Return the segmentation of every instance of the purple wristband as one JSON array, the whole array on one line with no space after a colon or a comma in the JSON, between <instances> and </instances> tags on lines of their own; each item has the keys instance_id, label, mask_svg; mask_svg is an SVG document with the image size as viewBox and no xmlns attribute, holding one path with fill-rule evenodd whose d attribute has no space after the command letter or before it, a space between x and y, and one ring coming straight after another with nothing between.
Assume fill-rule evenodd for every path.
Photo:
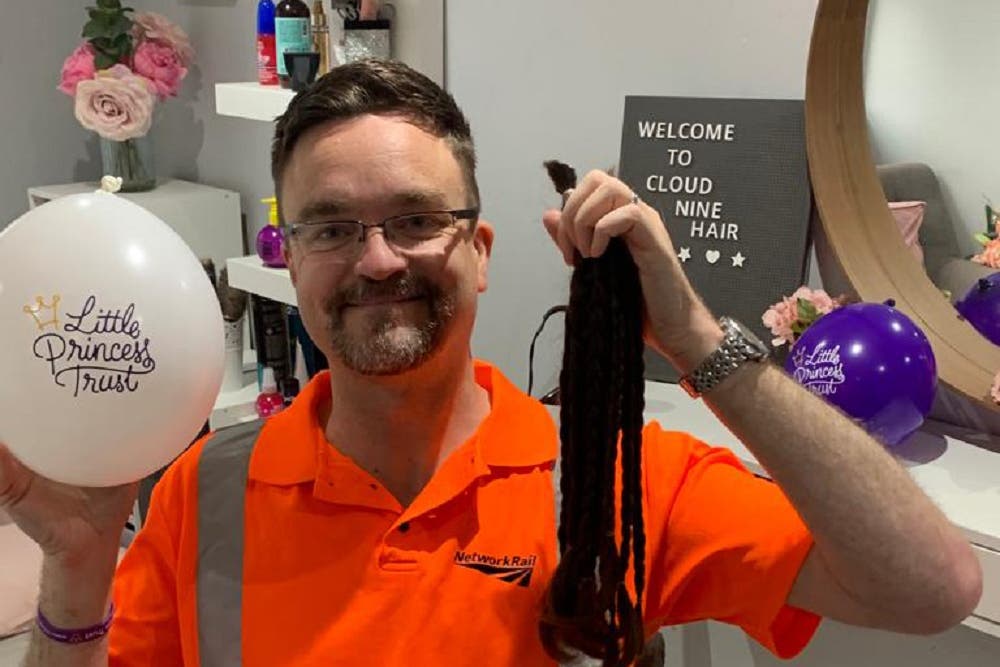
<instances>
[{"instance_id":1,"label":"purple wristband","mask_svg":"<svg viewBox=\"0 0 1000 667\"><path fill-rule=\"evenodd\" d=\"M106 619L101 623L90 627L75 629L63 629L52 624L43 614L39 608L37 614L36 622L39 629L46 637L58 643L71 644L78 644L92 641L106 636L109 632L114 614L114 606L112 602Z\"/></svg>"}]
</instances>

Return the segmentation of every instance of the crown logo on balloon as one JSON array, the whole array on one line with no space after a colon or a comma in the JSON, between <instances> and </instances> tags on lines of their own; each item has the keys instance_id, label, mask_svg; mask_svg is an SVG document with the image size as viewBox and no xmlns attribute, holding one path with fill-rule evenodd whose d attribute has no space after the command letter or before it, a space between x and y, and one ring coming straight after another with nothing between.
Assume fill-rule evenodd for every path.
<instances>
[{"instance_id":1,"label":"crown logo on balloon","mask_svg":"<svg viewBox=\"0 0 1000 667\"><path fill-rule=\"evenodd\" d=\"M25 313L33 317L39 330L44 331L46 327L51 326L57 330L59 326L59 318L58 307L60 300L60 294L53 295L51 304L46 304L41 296L36 297L36 303L32 305L26 305L23 309Z\"/></svg>"}]
</instances>

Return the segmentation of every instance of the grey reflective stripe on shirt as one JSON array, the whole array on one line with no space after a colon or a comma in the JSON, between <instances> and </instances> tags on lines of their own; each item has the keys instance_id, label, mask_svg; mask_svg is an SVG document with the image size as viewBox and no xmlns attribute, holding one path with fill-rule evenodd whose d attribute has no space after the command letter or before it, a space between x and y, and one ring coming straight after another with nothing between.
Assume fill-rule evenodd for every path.
<instances>
[{"instance_id":1,"label":"grey reflective stripe on shirt","mask_svg":"<svg viewBox=\"0 0 1000 667\"><path fill-rule=\"evenodd\" d=\"M207 441L201 454L198 467L198 550L196 588L200 666L205 667L237 667L241 665L243 561L244 547L244 513L250 456L262 425L259 421L220 430Z\"/></svg>"}]
</instances>

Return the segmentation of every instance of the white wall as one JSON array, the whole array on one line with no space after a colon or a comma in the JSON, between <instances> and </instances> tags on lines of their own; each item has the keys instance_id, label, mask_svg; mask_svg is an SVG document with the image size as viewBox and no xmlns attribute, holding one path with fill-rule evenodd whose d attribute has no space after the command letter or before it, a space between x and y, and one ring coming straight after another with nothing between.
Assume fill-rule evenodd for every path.
<instances>
[{"instance_id":1,"label":"white wall","mask_svg":"<svg viewBox=\"0 0 1000 667\"><path fill-rule=\"evenodd\" d=\"M775 0L632 0L618 3L592 0L451 0L448 4L447 71L449 88L469 115L478 145L485 216L496 224L498 234L491 272L491 288L482 302L475 342L475 353L496 362L519 383L525 383L528 342L543 312L551 305L566 301L569 276L539 223L542 209L557 202L540 164L553 156L585 169L607 167L617 161L625 94L802 98L809 38L816 1ZM975 667L996 664L1000 641L962 627L935 638L913 638L826 624L802 657L790 663L778 662L730 627L714 624L669 632L669 664L685 667L777 667L779 663L809 667L893 667L897 665ZM536 354L543 388L554 386L561 353L561 322L554 319Z\"/></svg>"},{"instance_id":2,"label":"white wall","mask_svg":"<svg viewBox=\"0 0 1000 667\"><path fill-rule=\"evenodd\" d=\"M977 246L970 236L985 229L984 194L1000 208L1000 122L1000 88L996 84L1000 55L996 44L1000 23L1000 4L992 0L963 0L959 2L941 2L937 0L873 0L866 57L866 100L875 158L880 162L919 161L929 164L941 182L947 206L959 230L965 228L969 233L959 232L959 244L969 252Z\"/></svg>"},{"instance_id":3,"label":"white wall","mask_svg":"<svg viewBox=\"0 0 1000 667\"><path fill-rule=\"evenodd\" d=\"M84 8L94 3L87 0L35 0L31 2L6 2L3 7L3 19L0 23L0 135L0 230L28 209L26 189L30 186L76 181L100 170L99 146L74 120L72 99L57 90L61 64L78 42L85 15Z\"/></svg>"}]
</instances>

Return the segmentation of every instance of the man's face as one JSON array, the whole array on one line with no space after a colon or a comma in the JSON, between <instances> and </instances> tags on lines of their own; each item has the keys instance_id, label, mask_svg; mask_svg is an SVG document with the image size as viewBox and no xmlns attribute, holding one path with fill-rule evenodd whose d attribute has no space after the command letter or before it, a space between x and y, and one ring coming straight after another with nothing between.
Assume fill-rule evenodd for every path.
<instances>
[{"instance_id":1,"label":"man's face","mask_svg":"<svg viewBox=\"0 0 1000 667\"><path fill-rule=\"evenodd\" d=\"M382 229L368 229L366 241L351 253L309 252L296 239L286 243L286 255L305 327L330 362L367 375L391 375L414 369L446 348L467 354L475 316L478 293L486 290L488 258L493 234L489 225L480 221L473 232L471 221L459 221L438 238L414 248L400 249L387 242ZM297 142L283 177L281 205L285 220L293 224L337 220L359 220L370 226L396 215L470 208L471 203L460 166L446 142L397 117L366 115L347 121L331 123L311 129Z\"/></svg>"}]
</instances>

